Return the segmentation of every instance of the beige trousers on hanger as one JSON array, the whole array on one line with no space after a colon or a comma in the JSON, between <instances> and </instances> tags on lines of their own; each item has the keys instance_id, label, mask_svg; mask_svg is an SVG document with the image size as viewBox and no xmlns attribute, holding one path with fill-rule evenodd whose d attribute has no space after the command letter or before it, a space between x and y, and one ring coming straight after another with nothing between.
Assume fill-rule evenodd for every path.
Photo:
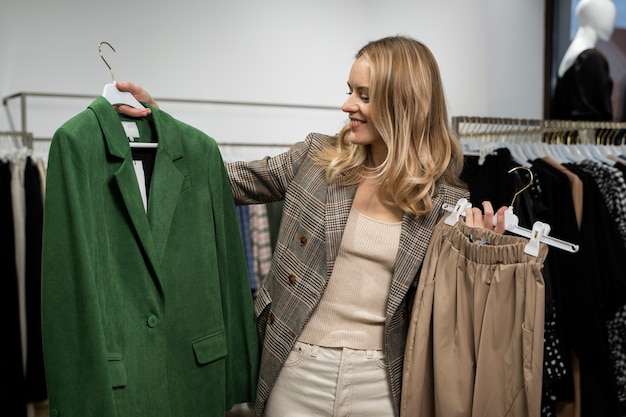
<instances>
[{"instance_id":1,"label":"beige trousers on hanger","mask_svg":"<svg viewBox=\"0 0 626 417\"><path fill-rule=\"evenodd\" d=\"M541 407L545 297L543 276L541 270L549 249L542 243L538 258L525 254L526 238L502 235L483 229L470 228L460 219L454 227L444 224L442 220L435 229L421 273L411 318L406 348L402 390L401 417L427 416L432 417L489 416L526 417L539 416Z\"/></svg>"}]
</instances>

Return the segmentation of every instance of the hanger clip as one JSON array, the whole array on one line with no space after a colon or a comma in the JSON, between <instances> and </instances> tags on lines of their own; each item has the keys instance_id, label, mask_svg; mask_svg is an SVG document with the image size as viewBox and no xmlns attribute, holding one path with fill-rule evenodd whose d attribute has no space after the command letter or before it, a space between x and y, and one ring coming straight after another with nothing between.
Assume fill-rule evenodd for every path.
<instances>
[{"instance_id":1,"label":"hanger clip","mask_svg":"<svg viewBox=\"0 0 626 417\"><path fill-rule=\"evenodd\" d=\"M443 208L452 212L447 217L444 222L448 225L454 225L457 223L460 216L465 215L466 210L472 207L472 205L466 198L462 198L458 200L458 201L455 207L453 209L450 205L444 204Z\"/></svg>"},{"instance_id":2,"label":"hanger clip","mask_svg":"<svg viewBox=\"0 0 626 417\"><path fill-rule=\"evenodd\" d=\"M525 253L536 257L539 255L540 243L544 237L548 236L551 229L549 225L540 221L536 221L533 226L529 240L525 247L524 251Z\"/></svg>"},{"instance_id":3,"label":"hanger clip","mask_svg":"<svg viewBox=\"0 0 626 417\"><path fill-rule=\"evenodd\" d=\"M509 206L504 213L504 221L505 229L510 231L514 229L518 226L519 222L519 217L513 212L513 206ZM494 215L493 220L493 225L496 226L497 224L497 217L498 216Z\"/></svg>"}]
</instances>

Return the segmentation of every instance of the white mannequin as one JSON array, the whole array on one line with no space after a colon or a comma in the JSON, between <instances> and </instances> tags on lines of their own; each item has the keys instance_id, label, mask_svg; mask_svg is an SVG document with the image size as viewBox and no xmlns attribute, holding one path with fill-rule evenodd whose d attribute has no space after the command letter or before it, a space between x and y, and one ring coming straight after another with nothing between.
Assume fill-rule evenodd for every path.
<instances>
[{"instance_id":1,"label":"white mannequin","mask_svg":"<svg viewBox=\"0 0 626 417\"><path fill-rule=\"evenodd\" d=\"M562 78L565 73L573 64L580 53L586 50L595 48L598 39L608 41L613 33L616 16L616 8L612 0L581 0L576 7L576 14L578 19L579 27L573 39L565 53L558 70L558 76Z\"/></svg>"}]
</instances>

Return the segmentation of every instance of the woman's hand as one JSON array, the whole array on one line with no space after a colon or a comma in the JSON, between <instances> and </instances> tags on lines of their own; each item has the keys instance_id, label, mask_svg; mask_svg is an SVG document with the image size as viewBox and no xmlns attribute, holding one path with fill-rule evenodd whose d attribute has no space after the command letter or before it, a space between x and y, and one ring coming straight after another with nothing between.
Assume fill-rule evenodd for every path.
<instances>
[{"instance_id":1,"label":"woman's hand","mask_svg":"<svg viewBox=\"0 0 626 417\"><path fill-rule=\"evenodd\" d=\"M158 105L147 91L138 85L128 82L116 82L116 87L121 91L128 92L132 94L139 102L146 103L158 108ZM144 117L150 114L151 110L148 108L135 108L125 105L114 105L116 111L127 116L134 117Z\"/></svg>"},{"instance_id":2,"label":"woman's hand","mask_svg":"<svg viewBox=\"0 0 626 417\"><path fill-rule=\"evenodd\" d=\"M496 222L494 227L494 213L492 204L488 201L484 201L482 204L483 208L483 212L479 207L473 207L466 211L465 221L468 226L482 228L495 231L494 232L502 234L505 230L505 212L508 208L505 206L501 207L495 214L496 218Z\"/></svg>"}]
</instances>

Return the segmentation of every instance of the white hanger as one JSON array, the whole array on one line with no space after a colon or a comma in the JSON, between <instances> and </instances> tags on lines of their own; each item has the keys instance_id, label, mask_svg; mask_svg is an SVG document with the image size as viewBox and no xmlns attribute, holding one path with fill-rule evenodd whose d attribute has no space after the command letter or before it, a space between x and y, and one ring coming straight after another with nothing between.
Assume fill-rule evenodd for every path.
<instances>
[{"instance_id":1,"label":"white hanger","mask_svg":"<svg viewBox=\"0 0 626 417\"><path fill-rule=\"evenodd\" d=\"M494 142L480 142L475 139L465 139L461 141L463 148L463 154L466 156L479 156L478 164L482 166L484 162L487 155L494 153L498 149L498 144Z\"/></svg>"},{"instance_id":2,"label":"white hanger","mask_svg":"<svg viewBox=\"0 0 626 417\"><path fill-rule=\"evenodd\" d=\"M570 158L560 146L560 144L552 143L548 144L550 145L546 145L550 148L551 152L550 155L560 164L571 162Z\"/></svg>"},{"instance_id":3,"label":"white hanger","mask_svg":"<svg viewBox=\"0 0 626 417\"><path fill-rule=\"evenodd\" d=\"M131 148L156 148L158 147L158 143L156 142L133 142L129 141L129 144Z\"/></svg>"},{"instance_id":4,"label":"white hanger","mask_svg":"<svg viewBox=\"0 0 626 417\"><path fill-rule=\"evenodd\" d=\"M594 161L606 164L611 166L615 163L614 162L605 156L599 149L600 145L590 144L585 144L583 145L579 145L584 147L588 150Z\"/></svg>"},{"instance_id":5,"label":"white hanger","mask_svg":"<svg viewBox=\"0 0 626 417\"><path fill-rule=\"evenodd\" d=\"M508 149L514 161L518 164L523 166L528 167L532 166L528 158L523 151L519 143L506 143L505 145Z\"/></svg>"},{"instance_id":6,"label":"white hanger","mask_svg":"<svg viewBox=\"0 0 626 417\"><path fill-rule=\"evenodd\" d=\"M522 154L525 155L527 160L529 161L533 161L540 158L540 156L535 154L535 150L531 143L520 143L519 145L519 149Z\"/></svg>"},{"instance_id":7,"label":"white hanger","mask_svg":"<svg viewBox=\"0 0 626 417\"><path fill-rule=\"evenodd\" d=\"M581 162L587 159L585 155L582 154L578 148L574 145L568 145L560 143L552 145L558 148L567 160L574 163Z\"/></svg>"},{"instance_id":8,"label":"white hanger","mask_svg":"<svg viewBox=\"0 0 626 417\"><path fill-rule=\"evenodd\" d=\"M505 212L505 230L514 234L529 238L529 242L525 246L524 253L537 257L539 253L539 243L542 242L554 247L573 253L578 252L579 246L575 244L549 236L550 228L548 224L538 221L533 224L532 231L518 225L519 220L513 211L513 204L517 196L531 185L534 179L531 169L522 166L518 166L508 171L510 173L518 169L527 169L531 177L528 184L514 195L512 202ZM445 224L450 225L456 224L460 216L465 216L466 211L472 207L471 203L465 198L461 198L454 207L448 204L443 204L442 208L447 211L451 212L444 221ZM498 220L494 215L494 226Z\"/></svg>"},{"instance_id":9,"label":"white hanger","mask_svg":"<svg viewBox=\"0 0 626 417\"><path fill-rule=\"evenodd\" d=\"M553 159L558 163L561 164L565 162L566 160L563 156L556 148L545 142L541 142L539 146L543 151L543 155L549 157Z\"/></svg>"},{"instance_id":10,"label":"white hanger","mask_svg":"<svg viewBox=\"0 0 626 417\"><path fill-rule=\"evenodd\" d=\"M106 43L115 53L115 49L107 42L101 42L99 45L99 53L102 59L109 69L113 82L105 85L103 91L102 96L106 98L112 105L123 104L131 106L135 108L145 108L130 92L123 92L117 89L113 72L111 67L105 59L102 53L102 45Z\"/></svg>"},{"instance_id":11,"label":"white hanger","mask_svg":"<svg viewBox=\"0 0 626 417\"><path fill-rule=\"evenodd\" d=\"M102 96L106 98L111 104L111 105L122 104L128 105L135 108L145 108L131 93L118 90L115 84L115 78L111 67L105 59L102 53L102 45L106 43L115 53L115 48L107 42L101 42L99 45L99 53L102 59L109 69L113 82L105 85L103 91ZM158 143L152 142L141 142L129 141L130 148L154 148L158 147Z\"/></svg>"}]
</instances>

